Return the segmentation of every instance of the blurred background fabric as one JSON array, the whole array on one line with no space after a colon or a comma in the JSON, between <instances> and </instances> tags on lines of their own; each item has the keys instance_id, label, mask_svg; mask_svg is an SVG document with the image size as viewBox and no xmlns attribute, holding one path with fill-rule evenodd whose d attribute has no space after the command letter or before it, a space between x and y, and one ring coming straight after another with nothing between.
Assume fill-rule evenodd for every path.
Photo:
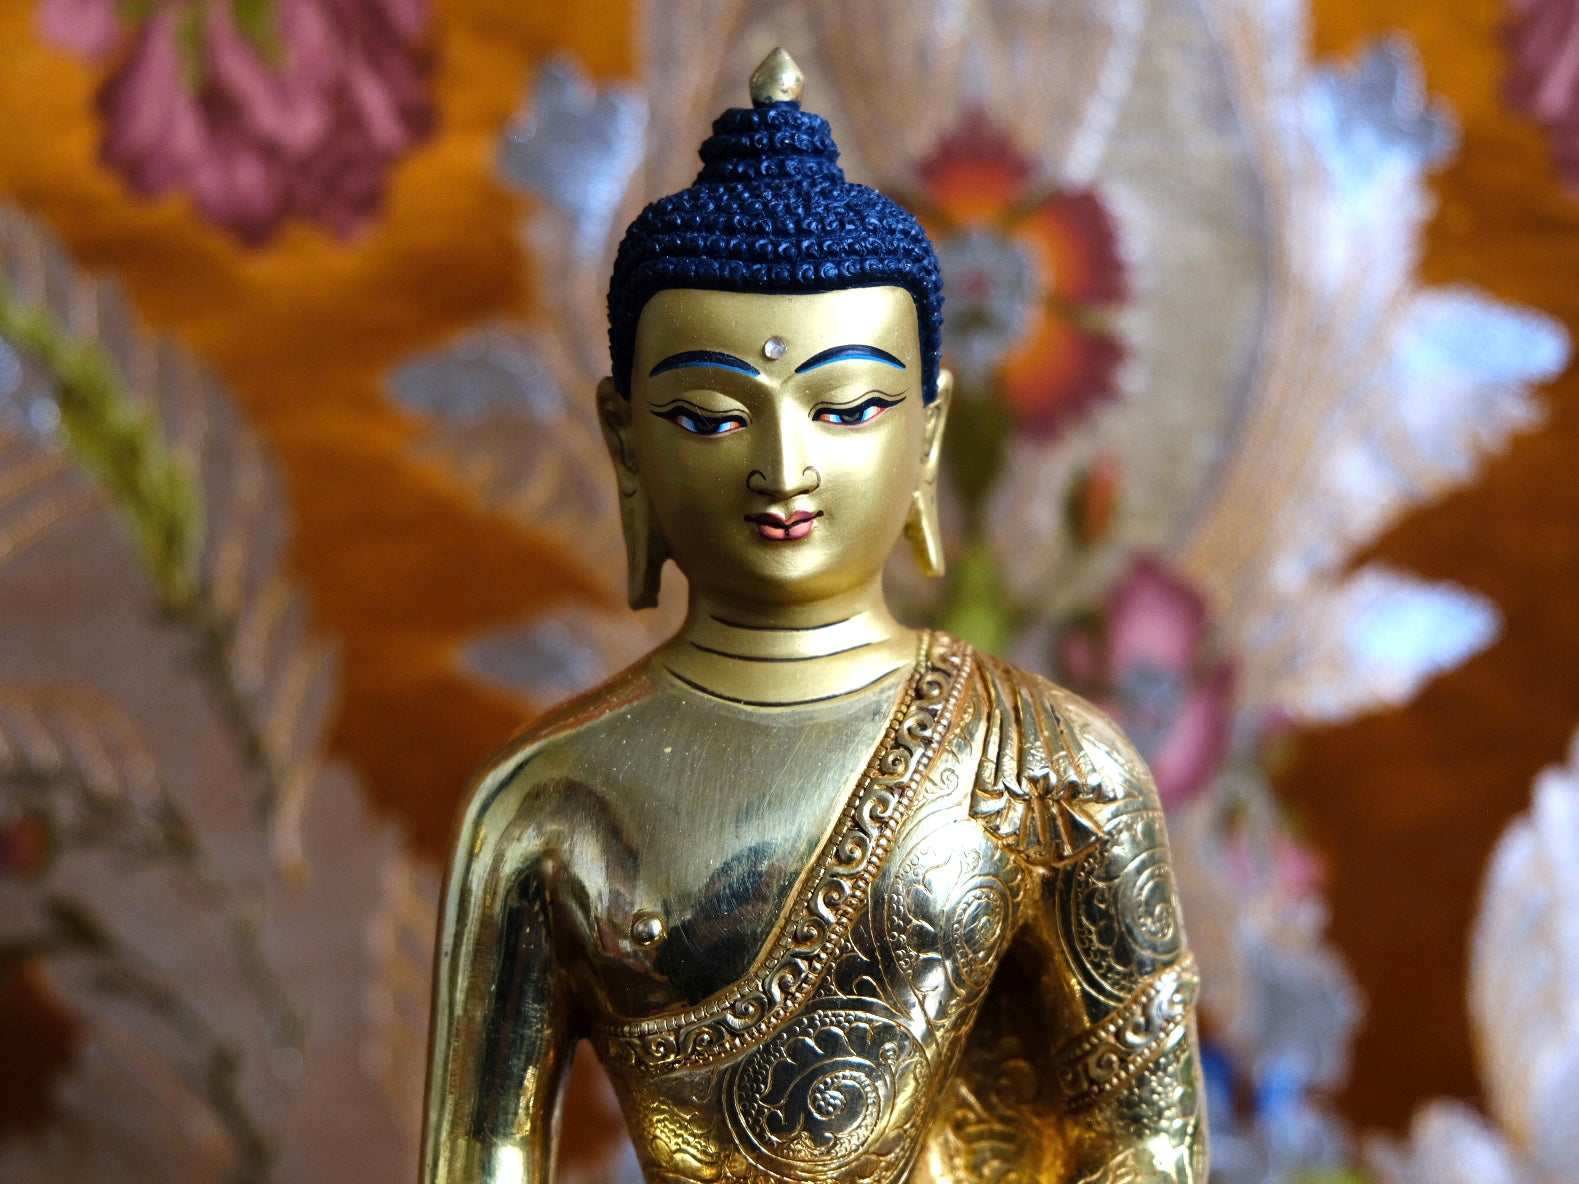
<instances>
[{"instance_id":1,"label":"blurred background fabric","mask_svg":"<svg viewBox=\"0 0 1579 1184\"><path fill-rule=\"evenodd\" d=\"M470 770L536 712L629 661L674 623L680 580L648 618L624 610L616 518L589 406L607 354L600 300L613 241L641 203L690 181L699 140L769 46L784 42L808 73L806 105L830 117L849 172L911 204L940 245L960 403L949 441L950 580L928 588L896 564L894 597L910 611L1064 680L1114 712L1157 769L1203 966L1216 1179L1441 1181L1452 1162L1506 1180L1576 1180L1563 1136L1579 1115L1579 1050L1523 1055L1529 1031L1579 1023L1578 926L1518 902L1563 900L1579 695L1579 382L1567 368L1579 297L1579 8L1577 0L843 4L267 0L14 0L0 15L0 612L0 1178L69 1179L95 1169L218 1180L398 1178L413 1161L436 873ZM562 1175L634 1179L606 1090L578 1070Z\"/></svg>"}]
</instances>

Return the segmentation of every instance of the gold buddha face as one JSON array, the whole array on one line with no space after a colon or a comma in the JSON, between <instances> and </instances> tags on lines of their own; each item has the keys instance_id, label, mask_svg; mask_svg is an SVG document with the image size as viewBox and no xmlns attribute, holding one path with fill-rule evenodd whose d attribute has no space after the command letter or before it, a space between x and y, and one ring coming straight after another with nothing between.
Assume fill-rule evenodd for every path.
<instances>
[{"instance_id":1,"label":"gold buddha face","mask_svg":"<svg viewBox=\"0 0 1579 1184\"><path fill-rule=\"evenodd\" d=\"M799 604L837 596L877 580L896 539L918 512L917 493L929 498L952 380L941 373L937 400L925 405L917 315L910 292L893 285L790 295L745 294L689 289L662 290L647 303L638 322L628 403L606 382L600 392L601 414L624 494L645 498L657 534L694 587L725 598L763 604Z\"/></svg>"}]
</instances>

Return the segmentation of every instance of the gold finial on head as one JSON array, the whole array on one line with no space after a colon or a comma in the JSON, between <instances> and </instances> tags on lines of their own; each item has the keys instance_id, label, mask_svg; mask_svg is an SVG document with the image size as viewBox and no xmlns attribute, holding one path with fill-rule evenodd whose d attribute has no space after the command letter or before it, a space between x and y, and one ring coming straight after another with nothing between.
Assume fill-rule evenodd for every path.
<instances>
[{"instance_id":1,"label":"gold finial on head","mask_svg":"<svg viewBox=\"0 0 1579 1184\"><path fill-rule=\"evenodd\" d=\"M804 77L799 68L787 52L781 47L774 49L759 65L750 80L750 92L753 103L758 105L786 101L798 101L803 91Z\"/></svg>"}]
</instances>

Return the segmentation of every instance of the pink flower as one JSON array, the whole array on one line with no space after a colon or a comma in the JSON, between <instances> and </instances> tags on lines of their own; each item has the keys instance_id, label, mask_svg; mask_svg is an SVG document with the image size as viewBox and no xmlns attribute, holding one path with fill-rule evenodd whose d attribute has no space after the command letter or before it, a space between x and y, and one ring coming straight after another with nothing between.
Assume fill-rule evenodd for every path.
<instances>
[{"instance_id":1,"label":"pink flower","mask_svg":"<svg viewBox=\"0 0 1579 1184\"><path fill-rule=\"evenodd\" d=\"M99 93L100 108L115 107L122 117L106 123L100 152L105 163L123 173L133 188L144 194L158 194L182 183L193 174L206 150L208 134L195 97L181 82L182 64L174 34L177 13L165 9L148 20L126 62Z\"/></svg>"},{"instance_id":2,"label":"pink flower","mask_svg":"<svg viewBox=\"0 0 1579 1184\"><path fill-rule=\"evenodd\" d=\"M1113 591L1101 621L1066 632L1060 642L1060 671L1078 689L1092 695L1126 732L1150 765L1165 806L1185 801L1205 786L1225 755L1229 734L1232 676L1228 663L1210 661L1202 652L1207 632L1206 607L1198 593L1152 558L1140 560Z\"/></svg>"},{"instance_id":3,"label":"pink flower","mask_svg":"<svg viewBox=\"0 0 1579 1184\"><path fill-rule=\"evenodd\" d=\"M1542 126L1565 186L1579 197L1579 3L1574 0L1509 0L1511 17L1504 31L1511 59L1505 86L1509 103Z\"/></svg>"},{"instance_id":4,"label":"pink flower","mask_svg":"<svg viewBox=\"0 0 1579 1184\"><path fill-rule=\"evenodd\" d=\"M1274 860L1277 882L1286 899L1295 901L1306 900L1318 895L1325 889L1328 873L1327 863L1320 852L1287 835L1280 835L1275 845Z\"/></svg>"},{"instance_id":5,"label":"pink flower","mask_svg":"<svg viewBox=\"0 0 1579 1184\"><path fill-rule=\"evenodd\" d=\"M1223 865L1236 891L1246 899L1266 895L1286 906L1297 906L1318 897L1325 891L1329 878L1329 863L1320 852L1287 832L1281 825L1270 834L1258 834L1241 825L1230 824L1224 835Z\"/></svg>"},{"instance_id":6,"label":"pink flower","mask_svg":"<svg viewBox=\"0 0 1579 1184\"><path fill-rule=\"evenodd\" d=\"M122 28L118 0L44 0L38 12L38 30L44 39L89 59L98 60L107 56L121 40Z\"/></svg>"},{"instance_id":7,"label":"pink flower","mask_svg":"<svg viewBox=\"0 0 1579 1184\"><path fill-rule=\"evenodd\" d=\"M427 85L430 61L424 43L429 20L426 0L279 0L243 25L229 0L162 0L144 17L127 16L117 35L131 31L132 47L99 93L99 107L104 120L103 160L146 196L184 189L193 195L202 214L252 246L264 244L287 218L305 217L346 238L364 227L378 211L390 167L433 128L434 113ZM105 40L101 29L90 37L72 32L78 9L97 20L103 9L91 0L47 0L40 19L47 35L81 53ZM112 13L134 12L109 4Z\"/></svg>"}]
</instances>

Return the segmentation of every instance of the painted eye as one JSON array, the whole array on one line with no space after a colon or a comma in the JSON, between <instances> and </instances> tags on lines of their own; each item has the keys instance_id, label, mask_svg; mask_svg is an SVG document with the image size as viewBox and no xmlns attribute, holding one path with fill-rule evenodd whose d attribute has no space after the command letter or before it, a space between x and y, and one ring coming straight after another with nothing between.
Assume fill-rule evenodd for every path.
<instances>
[{"instance_id":1,"label":"painted eye","mask_svg":"<svg viewBox=\"0 0 1579 1184\"><path fill-rule=\"evenodd\" d=\"M845 426L855 426L868 422L903 400L898 398L890 399L878 396L873 396L856 405L848 407L823 407L813 413L814 421Z\"/></svg>"},{"instance_id":2,"label":"painted eye","mask_svg":"<svg viewBox=\"0 0 1579 1184\"><path fill-rule=\"evenodd\" d=\"M662 411L654 411L654 415L667 420L689 433L707 436L719 436L732 433L747 426L743 417L729 415L716 417L704 415L693 409L685 407L675 407Z\"/></svg>"}]
</instances>

